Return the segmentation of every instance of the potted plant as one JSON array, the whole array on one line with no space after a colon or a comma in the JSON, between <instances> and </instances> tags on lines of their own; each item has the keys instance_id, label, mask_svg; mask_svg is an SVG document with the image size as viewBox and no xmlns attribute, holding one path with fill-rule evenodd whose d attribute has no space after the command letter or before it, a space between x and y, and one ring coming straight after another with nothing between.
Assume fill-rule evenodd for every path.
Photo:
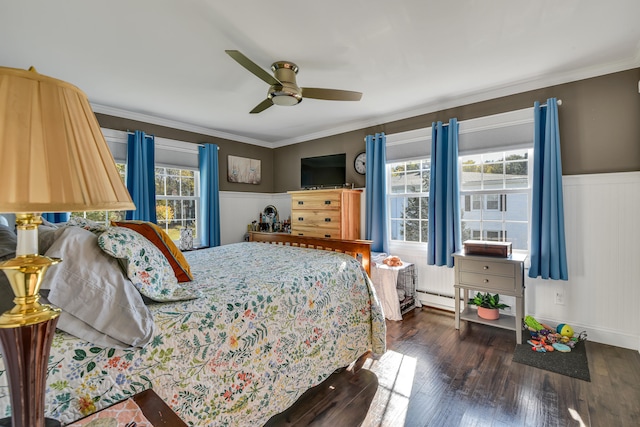
<instances>
[{"instance_id":1,"label":"potted plant","mask_svg":"<svg viewBox=\"0 0 640 427\"><path fill-rule=\"evenodd\" d=\"M475 305L479 308L477 313L479 317L489 320L495 320L499 318L499 309L510 307L504 303L500 303L499 295L497 294L492 295L488 292L486 293L476 293L474 297L469 299L468 304L471 305Z\"/></svg>"}]
</instances>

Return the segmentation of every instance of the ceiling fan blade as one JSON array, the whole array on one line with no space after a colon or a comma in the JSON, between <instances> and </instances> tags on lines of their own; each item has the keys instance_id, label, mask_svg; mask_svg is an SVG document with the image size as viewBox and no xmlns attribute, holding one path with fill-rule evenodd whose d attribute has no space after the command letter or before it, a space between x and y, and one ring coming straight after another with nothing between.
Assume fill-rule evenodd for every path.
<instances>
[{"instance_id":1,"label":"ceiling fan blade","mask_svg":"<svg viewBox=\"0 0 640 427\"><path fill-rule=\"evenodd\" d=\"M249 71L267 83L271 85L280 85L283 84L273 76L258 65L252 61L243 54L237 50L224 50L230 56L237 62Z\"/></svg>"},{"instance_id":2,"label":"ceiling fan blade","mask_svg":"<svg viewBox=\"0 0 640 427\"><path fill-rule=\"evenodd\" d=\"M272 100L268 98L267 98L259 104L252 110L251 109L250 114L260 113L261 112L272 106L273 104Z\"/></svg>"},{"instance_id":3,"label":"ceiling fan blade","mask_svg":"<svg viewBox=\"0 0 640 427\"><path fill-rule=\"evenodd\" d=\"M343 101L358 101L362 98L362 93L358 92L342 90L331 89L317 88L309 88L305 87L301 89L303 98L309 98L326 100Z\"/></svg>"}]
</instances>

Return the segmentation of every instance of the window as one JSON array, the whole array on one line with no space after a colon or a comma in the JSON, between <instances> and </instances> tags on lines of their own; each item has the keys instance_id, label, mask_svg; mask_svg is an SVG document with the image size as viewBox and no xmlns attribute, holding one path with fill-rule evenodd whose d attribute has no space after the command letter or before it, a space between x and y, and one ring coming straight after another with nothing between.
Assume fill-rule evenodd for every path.
<instances>
[{"instance_id":1,"label":"window","mask_svg":"<svg viewBox=\"0 0 640 427\"><path fill-rule=\"evenodd\" d=\"M199 172L195 170L164 167L155 167L156 209L157 222L172 239L176 241L180 239L180 228L185 227L192 228L194 241L198 241L197 228L200 195L199 188ZM87 212L72 212L71 217L81 217L108 225L113 221L125 220L125 211L89 211ZM125 181L125 163L115 163L123 181Z\"/></svg>"},{"instance_id":2,"label":"window","mask_svg":"<svg viewBox=\"0 0 640 427\"><path fill-rule=\"evenodd\" d=\"M392 163L387 165L388 177L388 197L390 232L391 241L427 242L428 234L428 215L430 164L430 160L418 160L416 161Z\"/></svg>"},{"instance_id":3,"label":"window","mask_svg":"<svg viewBox=\"0 0 640 427\"><path fill-rule=\"evenodd\" d=\"M530 191L530 164L532 157L532 149L520 149L516 150L493 152L459 157L460 175L462 241L471 240L511 241L514 250L528 250ZM387 199L389 211L390 240L398 242L419 242L426 243L428 239L428 214L430 167L430 159L391 163L387 165L388 181Z\"/></svg>"},{"instance_id":4,"label":"window","mask_svg":"<svg viewBox=\"0 0 640 427\"><path fill-rule=\"evenodd\" d=\"M528 230L530 198L530 163L532 156L532 150L522 149L520 150L504 151L459 157L460 167L461 211L462 241L469 239L512 242L513 250L528 250Z\"/></svg>"},{"instance_id":5,"label":"window","mask_svg":"<svg viewBox=\"0 0 640 427\"><path fill-rule=\"evenodd\" d=\"M86 211L82 212L72 212L70 216L73 217L78 217L85 218L89 220L109 225L111 221L119 221L125 219L125 211ZM118 171L123 182L125 182L125 163L116 163L116 167Z\"/></svg>"},{"instance_id":6,"label":"window","mask_svg":"<svg viewBox=\"0 0 640 427\"><path fill-rule=\"evenodd\" d=\"M199 172L193 170L164 167L156 167L155 177L156 191L156 208L157 222L173 240L179 240L181 227L190 227L193 231L194 241L198 241L197 222L200 196L199 185Z\"/></svg>"}]
</instances>

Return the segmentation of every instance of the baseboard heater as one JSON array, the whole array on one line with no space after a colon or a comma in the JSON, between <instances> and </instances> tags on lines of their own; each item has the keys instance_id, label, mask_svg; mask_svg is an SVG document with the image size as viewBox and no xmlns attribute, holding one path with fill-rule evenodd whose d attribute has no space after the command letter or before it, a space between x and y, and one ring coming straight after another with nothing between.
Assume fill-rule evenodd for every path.
<instances>
[{"instance_id":1,"label":"baseboard heater","mask_svg":"<svg viewBox=\"0 0 640 427\"><path fill-rule=\"evenodd\" d=\"M435 292L432 291L418 290L417 291L418 294L422 293L423 294L435 296L444 298L448 298L452 300L454 300L454 295L448 295Z\"/></svg>"},{"instance_id":2,"label":"baseboard heater","mask_svg":"<svg viewBox=\"0 0 640 427\"><path fill-rule=\"evenodd\" d=\"M417 295L418 298L423 305L446 311L454 311L455 300L453 295L446 295L438 292L418 290Z\"/></svg>"}]
</instances>

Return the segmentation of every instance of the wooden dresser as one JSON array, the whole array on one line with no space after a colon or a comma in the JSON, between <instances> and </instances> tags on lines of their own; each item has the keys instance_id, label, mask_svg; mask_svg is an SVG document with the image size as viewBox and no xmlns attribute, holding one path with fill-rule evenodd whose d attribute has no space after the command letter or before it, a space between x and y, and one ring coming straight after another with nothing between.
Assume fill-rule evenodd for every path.
<instances>
[{"instance_id":1,"label":"wooden dresser","mask_svg":"<svg viewBox=\"0 0 640 427\"><path fill-rule=\"evenodd\" d=\"M291 231L292 235L354 240L360 239L360 203L362 190L344 189L324 189L322 190L294 191L288 192L291 196Z\"/></svg>"}]
</instances>

